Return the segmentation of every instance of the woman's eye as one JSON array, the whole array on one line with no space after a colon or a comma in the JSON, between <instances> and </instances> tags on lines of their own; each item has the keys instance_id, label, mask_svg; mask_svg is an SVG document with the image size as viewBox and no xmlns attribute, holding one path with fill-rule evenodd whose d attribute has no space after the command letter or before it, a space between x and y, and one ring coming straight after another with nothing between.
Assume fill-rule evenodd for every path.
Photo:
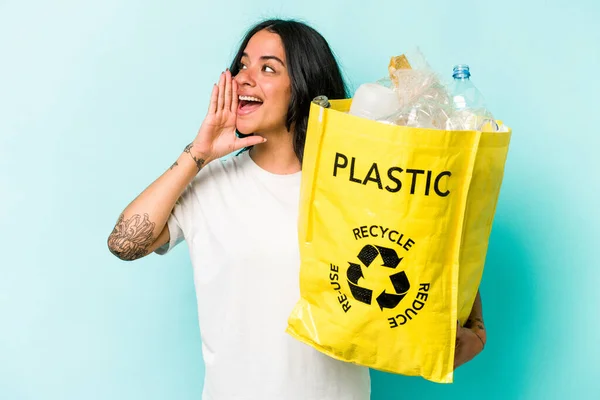
<instances>
[{"instance_id":1,"label":"woman's eye","mask_svg":"<svg viewBox=\"0 0 600 400\"><path fill-rule=\"evenodd\" d=\"M264 68L265 71L268 72L275 72L274 69L269 66L265 65Z\"/></svg>"},{"instance_id":2,"label":"woman's eye","mask_svg":"<svg viewBox=\"0 0 600 400\"><path fill-rule=\"evenodd\" d=\"M240 62L239 67L240 70L245 69L247 68L245 64L241 63Z\"/></svg>"}]
</instances>

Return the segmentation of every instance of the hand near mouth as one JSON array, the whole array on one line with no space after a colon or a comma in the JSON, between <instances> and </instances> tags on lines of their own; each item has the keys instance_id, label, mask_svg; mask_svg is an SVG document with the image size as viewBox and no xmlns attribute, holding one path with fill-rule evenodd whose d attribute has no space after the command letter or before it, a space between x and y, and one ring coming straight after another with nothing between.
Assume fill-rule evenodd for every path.
<instances>
[{"instance_id":1,"label":"hand near mouth","mask_svg":"<svg viewBox=\"0 0 600 400\"><path fill-rule=\"evenodd\" d=\"M260 136L251 136L244 138L238 138L235 132L238 104L237 82L232 79L231 72L228 70L221 74L218 85L214 85L211 96L208 112L190 149L196 157L206 160L206 163L224 156L237 150L262 143L267 140Z\"/></svg>"}]
</instances>

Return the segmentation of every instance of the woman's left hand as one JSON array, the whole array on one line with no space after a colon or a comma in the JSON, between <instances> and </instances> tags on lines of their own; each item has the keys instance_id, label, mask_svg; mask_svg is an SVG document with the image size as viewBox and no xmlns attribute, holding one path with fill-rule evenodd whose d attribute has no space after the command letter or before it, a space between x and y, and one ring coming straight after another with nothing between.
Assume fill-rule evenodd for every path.
<instances>
[{"instance_id":1,"label":"woman's left hand","mask_svg":"<svg viewBox=\"0 0 600 400\"><path fill-rule=\"evenodd\" d=\"M457 325L456 344L454 362L454 369L455 369L474 358L478 354L482 351L484 346L482 341L478 335L472 329Z\"/></svg>"}]
</instances>

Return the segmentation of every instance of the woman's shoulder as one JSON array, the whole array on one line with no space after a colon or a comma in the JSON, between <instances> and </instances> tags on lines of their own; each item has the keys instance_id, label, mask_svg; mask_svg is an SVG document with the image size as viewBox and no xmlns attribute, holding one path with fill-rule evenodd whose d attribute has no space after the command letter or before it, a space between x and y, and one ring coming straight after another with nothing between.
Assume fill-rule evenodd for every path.
<instances>
[{"instance_id":1,"label":"woman's shoulder","mask_svg":"<svg viewBox=\"0 0 600 400\"><path fill-rule=\"evenodd\" d=\"M247 172L247 170L250 166L250 159L247 151L243 152L236 152L229 155L213 161L209 163L206 167L199 171L193 182L195 186L199 185L214 184L221 185L225 183L225 181L231 181L235 180L239 177L243 177Z\"/></svg>"},{"instance_id":2,"label":"woman's shoulder","mask_svg":"<svg viewBox=\"0 0 600 400\"><path fill-rule=\"evenodd\" d=\"M246 169L249 157L247 153L237 153L213 161L209 163L201 169L187 186L177 202L181 205L198 204L211 207L222 202L223 195L230 195L240 190L248 182Z\"/></svg>"}]
</instances>

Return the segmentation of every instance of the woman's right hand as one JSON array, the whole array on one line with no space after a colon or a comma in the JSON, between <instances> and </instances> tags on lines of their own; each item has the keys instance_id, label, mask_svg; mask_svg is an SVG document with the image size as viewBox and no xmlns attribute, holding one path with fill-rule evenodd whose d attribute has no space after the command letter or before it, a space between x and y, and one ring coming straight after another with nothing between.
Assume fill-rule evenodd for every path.
<instances>
[{"instance_id":1,"label":"woman's right hand","mask_svg":"<svg viewBox=\"0 0 600 400\"><path fill-rule=\"evenodd\" d=\"M229 70L221 74L218 85L213 86L208 112L203 122L195 139L191 144L189 148L195 158L203 160L205 164L213 160L217 159L237 150L262 143L267 140L260 136L251 136L244 138L238 138L235 131L236 124L238 103L237 82L233 79Z\"/></svg>"}]
</instances>

